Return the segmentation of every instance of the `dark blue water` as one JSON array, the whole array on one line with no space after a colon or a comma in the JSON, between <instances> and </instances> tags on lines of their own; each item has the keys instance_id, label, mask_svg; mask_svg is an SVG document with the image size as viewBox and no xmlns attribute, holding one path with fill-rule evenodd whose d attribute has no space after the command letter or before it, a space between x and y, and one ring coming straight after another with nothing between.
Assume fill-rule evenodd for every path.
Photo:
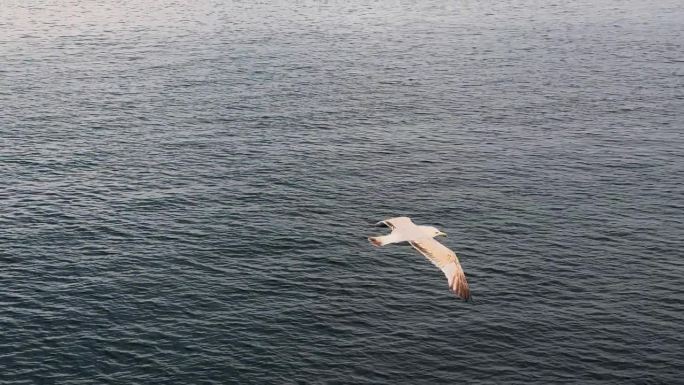
<instances>
[{"instance_id":1,"label":"dark blue water","mask_svg":"<svg viewBox=\"0 0 684 385\"><path fill-rule=\"evenodd\" d=\"M0 11L0 384L189 383L681 383L684 373L684 9L680 1L641 2L636 0L567 1L276 1L9 1ZM411 216L417 223L435 225L450 235L443 241L460 255L475 300L464 304L449 293L444 276L413 249L397 246L374 249L364 237L382 232L369 224L398 214Z\"/></svg>"}]
</instances>

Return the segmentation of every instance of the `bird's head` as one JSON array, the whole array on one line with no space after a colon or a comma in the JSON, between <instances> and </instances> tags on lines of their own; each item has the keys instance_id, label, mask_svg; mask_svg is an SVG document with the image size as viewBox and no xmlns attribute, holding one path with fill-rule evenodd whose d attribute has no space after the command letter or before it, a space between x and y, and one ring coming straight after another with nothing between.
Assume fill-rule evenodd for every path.
<instances>
[{"instance_id":1,"label":"bird's head","mask_svg":"<svg viewBox=\"0 0 684 385\"><path fill-rule=\"evenodd\" d=\"M443 232L436 228L432 226L421 226L426 233L428 233L431 237L442 236L446 236L446 233Z\"/></svg>"}]
</instances>

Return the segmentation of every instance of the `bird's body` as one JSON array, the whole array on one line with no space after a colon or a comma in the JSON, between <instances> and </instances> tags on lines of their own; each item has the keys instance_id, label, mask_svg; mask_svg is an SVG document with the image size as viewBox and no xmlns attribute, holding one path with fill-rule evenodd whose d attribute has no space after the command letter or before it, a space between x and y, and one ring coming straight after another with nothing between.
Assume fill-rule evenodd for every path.
<instances>
[{"instance_id":1,"label":"bird's body","mask_svg":"<svg viewBox=\"0 0 684 385\"><path fill-rule=\"evenodd\" d=\"M434 236L429 226L418 226L412 223L414 222L409 222L402 226L395 227L391 233L385 236L371 237L371 241L378 246L394 243L409 242L413 240L429 237L430 239ZM373 242L374 239L378 243Z\"/></svg>"},{"instance_id":2,"label":"bird's body","mask_svg":"<svg viewBox=\"0 0 684 385\"><path fill-rule=\"evenodd\" d=\"M383 224L392 229L390 234L383 236L370 237L368 241L377 246L383 246L389 244L407 242L427 258L435 265L443 271L448 281L450 289L461 298L467 301L470 297L470 291L463 271L459 261L455 253L445 246L433 239L437 235L446 235L434 227L428 226L420 226L416 225L407 217L396 217L379 222L379 224Z\"/></svg>"}]
</instances>

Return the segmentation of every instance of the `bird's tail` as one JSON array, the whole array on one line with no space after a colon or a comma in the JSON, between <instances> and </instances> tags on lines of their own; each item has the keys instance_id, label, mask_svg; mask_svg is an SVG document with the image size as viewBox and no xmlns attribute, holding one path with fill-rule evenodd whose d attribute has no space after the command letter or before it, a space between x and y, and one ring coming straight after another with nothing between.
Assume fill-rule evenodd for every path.
<instances>
[{"instance_id":1,"label":"bird's tail","mask_svg":"<svg viewBox=\"0 0 684 385\"><path fill-rule=\"evenodd\" d=\"M373 245L377 246L381 246L385 245L385 242L383 242L383 237L379 236L377 237L369 237L368 239Z\"/></svg>"}]
</instances>

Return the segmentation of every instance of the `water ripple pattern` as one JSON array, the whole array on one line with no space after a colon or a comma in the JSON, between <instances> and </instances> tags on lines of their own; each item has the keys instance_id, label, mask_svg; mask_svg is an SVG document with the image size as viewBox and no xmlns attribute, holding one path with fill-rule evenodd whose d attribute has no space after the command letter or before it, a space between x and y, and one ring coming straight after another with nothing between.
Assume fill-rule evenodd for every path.
<instances>
[{"instance_id":1,"label":"water ripple pattern","mask_svg":"<svg viewBox=\"0 0 684 385\"><path fill-rule=\"evenodd\" d=\"M485 384L490 383L680 383L684 377L684 45L684 8L679 0L475 1L199 1L143 0L139 1L3 0L0 19L0 383L120 384L325 383ZM450 294L442 274L409 247L372 248L365 237L378 231L369 224L395 215L410 215L418 223L435 225L450 235L443 241L461 256L475 302L464 304Z\"/></svg>"}]
</instances>

